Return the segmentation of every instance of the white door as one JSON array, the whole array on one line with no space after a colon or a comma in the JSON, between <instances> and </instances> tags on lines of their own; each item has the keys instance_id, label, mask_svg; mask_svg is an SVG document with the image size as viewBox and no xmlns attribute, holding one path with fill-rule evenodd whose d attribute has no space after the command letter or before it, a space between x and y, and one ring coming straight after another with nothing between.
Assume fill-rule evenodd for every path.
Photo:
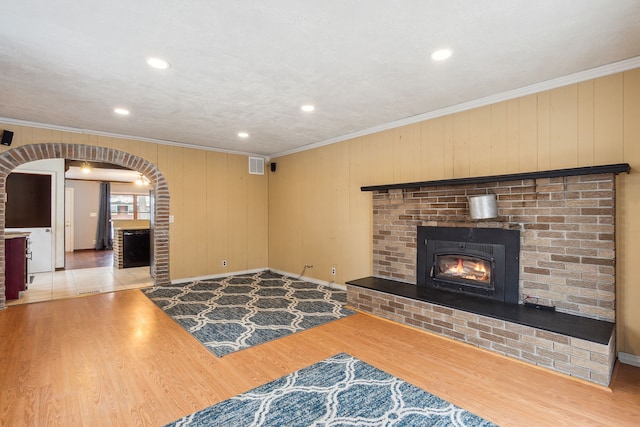
<instances>
[{"instance_id":1,"label":"white door","mask_svg":"<svg viewBox=\"0 0 640 427\"><path fill-rule=\"evenodd\" d=\"M74 230L73 226L74 222L74 188L65 188L65 252L74 252Z\"/></svg>"},{"instance_id":2,"label":"white door","mask_svg":"<svg viewBox=\"0 0 640 427\"><path fill-rule=\"evenodd\" d=\"M32 273L49 272L53 271L53 254L52 245L53 247L52 231L50 227L45 228L41 227L37 228L15 228L7 229L7 231L23 231L31 233L28 238L31 255L28 260L28 270L30 274Z\"/></svg>"}]
</instances>

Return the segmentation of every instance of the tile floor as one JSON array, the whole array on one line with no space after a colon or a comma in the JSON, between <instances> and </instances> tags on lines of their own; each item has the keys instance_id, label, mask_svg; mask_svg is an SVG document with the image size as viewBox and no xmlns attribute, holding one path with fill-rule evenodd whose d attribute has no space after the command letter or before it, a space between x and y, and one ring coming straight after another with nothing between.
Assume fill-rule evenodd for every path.
<instances>
[{"instance_id":1,"label":"tile floor","mask_svg":"<svg viewBox=\"0 0 640 427\"><path fill-rule=\"evenodd\" d=\"M65 298L80 297L100 293L147 287L153 284L150 274L149 267L144 267L121 269L115 269L111 266L102 267L68 270L32 274L33 280L28 286L27 290L23 292L20 298L15 300L7 300L6 306Z\"/></svg>"}]
</instances>

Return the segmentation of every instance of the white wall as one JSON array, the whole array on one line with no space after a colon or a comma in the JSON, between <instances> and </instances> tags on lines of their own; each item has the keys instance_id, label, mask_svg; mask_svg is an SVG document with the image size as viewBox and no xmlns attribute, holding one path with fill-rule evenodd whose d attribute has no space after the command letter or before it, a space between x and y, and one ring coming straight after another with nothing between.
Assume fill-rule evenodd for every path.
<instances>
[{"instance_id":1,"label":"white wall","mask_svg":"<svg viewBox=\"0 0 640 427\"><path fill-rule=\"evenodd\" d=\"M111 182L111 194L134 194L149 195L149 191L151 190L151 186L142 186L131 183Z\"/></svg>"},{"instance_id":2,"label":"white wall","mask_svg":"<svg viewBox=\"0 0 640 427\"><path fill-rule=\"evenodd\" d=\"M96 181L70 180L66 180L65 187L74 189L74 208L73 227L74 233L73 246L74 250L94 249L97 229L100 187L100 182Z\"/></svg>"}]
</instances>

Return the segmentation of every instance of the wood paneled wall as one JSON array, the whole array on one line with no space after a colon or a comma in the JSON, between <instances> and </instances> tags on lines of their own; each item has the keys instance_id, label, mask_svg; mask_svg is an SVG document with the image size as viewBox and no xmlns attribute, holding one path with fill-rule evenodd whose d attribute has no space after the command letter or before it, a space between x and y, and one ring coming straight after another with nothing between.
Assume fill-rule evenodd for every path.
<instances>
[{"instance_id":1,"label":"wood paneled wall","mask_svg":"<svg viewBox=\"0 0 640 427\"><path fill-rule=\"evenodd\" d=\"M176 221L170 225L170 273L173 280L268 267L268 246L267 211L268 176L248 175L248 161L246 156L172 146L139 141L37 128L25 126L3 125L3 129L15 131L12 147L1 147L0 151L26 144L53 142L84 144L109 147L139 156L157 165L168 181L170 196L170 210ZM227 267L222 267L222 259L227 261Z\"/></svg>"},{"instance_id":2,"label":"wood paneled wall","mask_svg":"<svg viewBox=\"0 0 640 427\"><path fill-rule=\"evenodd\" d=\"M306 276L339 283L372 274L371 219L371 194L360 192L360 186L533 171L624 162L631 163L632 173L618 178L617 290L618 344L620 351L640 356L640 311L634 308L640 303L640 287L636 284L634 264L640 255L640 200L640 69L629 71L430 120L279 158L277 172L263 176L249 175L246 156L198 150L110 137L10 125L2 126L15 132L12 146L43 142L61 142L106 146L137 155L157 165L168 180L174 222L171 226L171 279L177 279L266 267L297 273L307 264L315 266L305 272ZM330 275L331 266L336 267L337 275ZM222 260L228 260L227 268L222 268Z\"/></svg>"},{"instance_id":3,"label":"wood paneled wall","mask_svg":"<svg viewBox=\"0 0 640 427\"><path fill-rule=\"evenodd\" d=\"M640 293L634 273L640 255L640 221L640 68L414 124L275 159L278 164L277 172L269 176L269 267L292 272L301 272L305 263L314 265L305 275L338 283L372 274L371 221L371 194L359 191L361 186L525 172L625 162L631 165L632 173L617 178L617 314L619 351L640 355ZM337 266L337 276L330 276L330 266Z\"/></svg>"}]
</instances>

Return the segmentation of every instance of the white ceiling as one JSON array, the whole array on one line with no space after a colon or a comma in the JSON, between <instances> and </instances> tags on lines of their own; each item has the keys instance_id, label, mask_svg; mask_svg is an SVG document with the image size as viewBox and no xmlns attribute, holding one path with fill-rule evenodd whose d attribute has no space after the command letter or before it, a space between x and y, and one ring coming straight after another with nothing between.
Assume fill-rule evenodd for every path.
<instances>
[{"instance_id":1,"label":"white ceiling","mask_svg":"<svg viewBox=\"0 0 640 427\"><path fill-rule=\"evenodd\" d=\"M333 141L388 124L640 56L640 0L351 0L251 0L99 0L5 0L0 7L0 117L0 121L18 123L27 122L271 156ZM161 72L146 66L145 57L160 56L171 62L171 69ZM445 62L433 62L428 55L441 47L450 47L455 53ZM115 116L113 107L126 107L132 112L128 117ZM315 113L303 113L299 107L307 102L316 105ZM250 132L250 138L241 141L238 131Z\"/></svg>"},{"instance_id":2,"label":"white ceiling","mask_svg":"<svg viewBox=\"0 0 640 427\"><path fill-rule=\"evenodd\" d=\"M135 183L140 177L140 173L136 171L121 169L113 169L99 168L92 165L90 172L86 173L83 172L81 167L75 166L70 166L65 172L65 179L101 181L124 182Z\"/></svg>"}]
</instances>

